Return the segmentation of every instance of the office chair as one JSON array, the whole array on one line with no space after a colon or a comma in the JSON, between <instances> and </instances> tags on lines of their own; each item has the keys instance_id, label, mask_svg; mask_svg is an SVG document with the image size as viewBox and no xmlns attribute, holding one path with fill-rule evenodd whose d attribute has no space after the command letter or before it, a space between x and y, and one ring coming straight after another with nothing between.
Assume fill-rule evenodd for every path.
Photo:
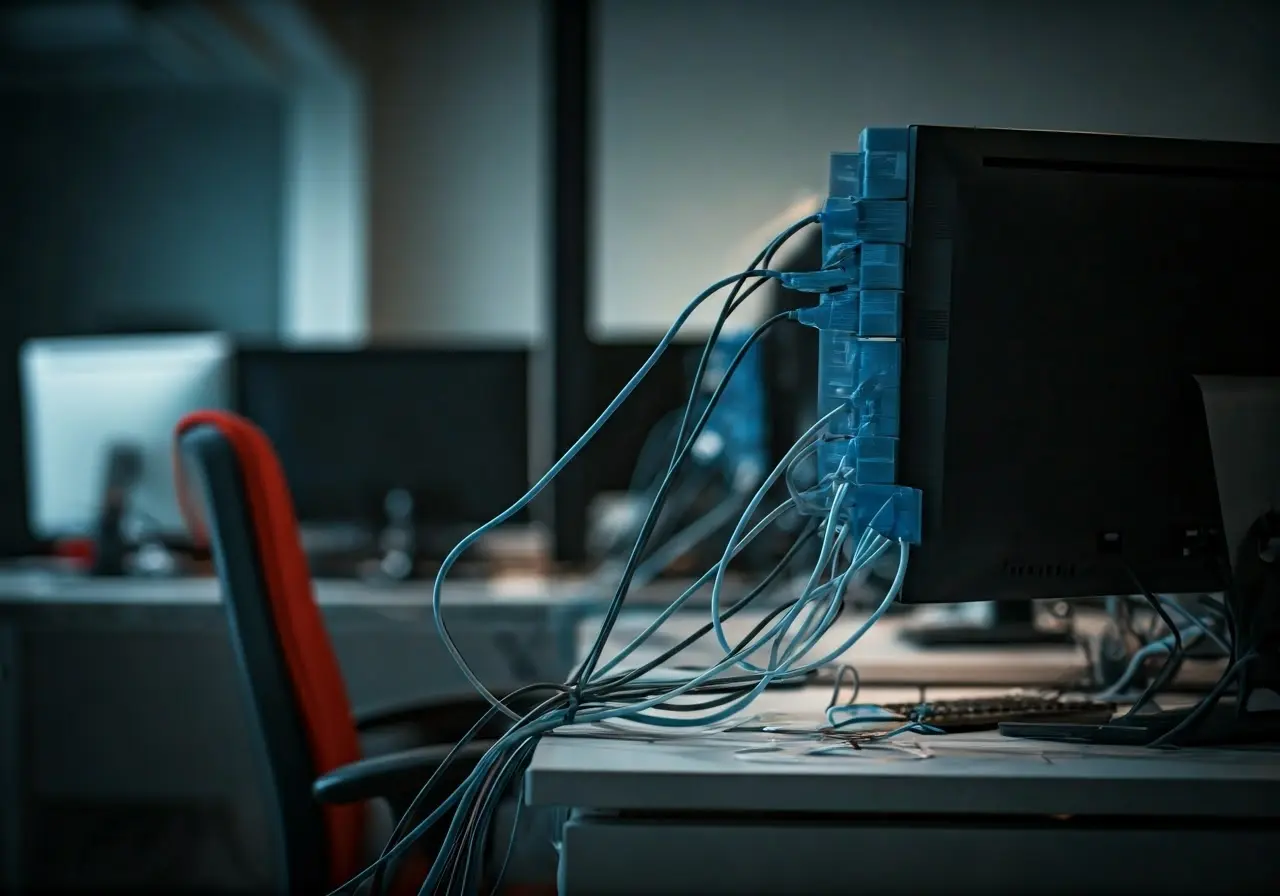
<instances>
[{"instance_id":1,"label":"office chair","mask_svg":"<svg viewBox=\"0 0 1280 896\"><path fill-rule=\"evenodd\" d=\"M365 865L365 801L383 798L398 818L459 738L489 707L476 696L389 708L358 716L352 713L340 669L314 595L291 498L278 460L268 438L247 420L226 412L206 411L189 415L177 424L175 466L180 504L197 541L208 540L221 584L232 640L267 773L280 848L280 892L323 894L356 875ZM362 758L358 733L409 725L424 746L382 756ZM458 785L503 728L499 725L463 751L438 790L441 800ZM439 831L400 872L396 882L416 890L447 826L437 826Z\"/></svg>"}]
</instances>

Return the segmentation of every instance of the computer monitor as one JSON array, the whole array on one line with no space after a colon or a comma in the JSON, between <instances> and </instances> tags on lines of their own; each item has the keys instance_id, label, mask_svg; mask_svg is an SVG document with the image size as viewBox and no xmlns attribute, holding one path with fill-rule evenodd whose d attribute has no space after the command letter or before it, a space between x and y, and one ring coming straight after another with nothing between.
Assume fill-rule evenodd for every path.
<instances>
[{"instance_id":1,"label":"computer monitor","mask_svg":"<svg viewBox=\"0 0 1280 896\"><path fill-rule=\"evenodd\" d=\"M629 491L639 478L648 483L666 464L653 465L657 451L647 452L655 457L645 457L644 446L653 434L665 428L672 430L665 443L674 446L674 426L678 426L678 415L687 401L690 389L689 377L702 351L702 343L677 343L668 349L648 375L584 449L579 459L590 471L592 496ZM593 363L591 419L595 419L616 396L652 353L655 340L599 343L593 346Z\"/></svg>"},{"instance_id":2,"label":"computer monitor","mask_svg":"<svg viewBox=\"0 0 1280 896\"><path fill-rule=\"evenodd\" d=\"M415 522L442 533L439 541L447 551L460 531L487 522L515 502L529 488L529 351L512 348L375 347L356 350L249 347L238 353L236 399L241 412L265 431L279 454L302 524L382 524L388 493L404 489L413 499Z\"/></svg>"},{"instance_id":3,"label":"computer monitor","mask_svg":"<svg viewBox=\"0 0 1280 896\"><path fill-rule=\"evenodd\" d=\"M1225 586L1227 552L1200 377L1280 377L1280 302L1276 301L1275 257L1280 237L1280 146L1069 133L914 126L909 130L907 224L897 481L922 491L922 542L912 553L902 597L910 603L1066 598L1135 593L1135 580L1154 593L1214 592Z\"/></svg>"},{"instance_id":4,"label":"computer monitor","mask_svg":"<svg viewBox=\"0 0 1280 896\"><path fill-rule=\"evenodd\" d=\"M234 353L229 338L218 333L35 339L24 343L20 353L30 529L39 540L95 535L101 522L109 466L121 452L127 452L132 473L123 515L142 530L163 540L185 540L186 528L176 500L172 459L172 436L177 421L192 410L228 408L231 394L230 361Z\"/></svg>"}]
</instances>

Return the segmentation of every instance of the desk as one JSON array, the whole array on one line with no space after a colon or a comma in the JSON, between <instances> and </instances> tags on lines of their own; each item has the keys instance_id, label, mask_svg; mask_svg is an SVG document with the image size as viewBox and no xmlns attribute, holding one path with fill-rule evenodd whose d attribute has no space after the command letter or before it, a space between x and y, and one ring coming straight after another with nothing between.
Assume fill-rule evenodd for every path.
<instances>
[{"instance_id":1,"label":"desk","mask_svg":"<svg viewBox=\"0 0 1280 896\"><path fill-rule=\"evenodd\" d=\"M18 883L122 888L161 885L259 891L270 882L271 843L218 585L214 579L93 579L30 571L0 572L0 892L12 892ZM471 692L439 641L430 607L430 583L379 586L353 581L320 581L315 588L355 707ZM442 601L451 632L482 680L492 688L509 688L537 680L564 680L569 670L574 622L588 598L581 583L527 579L449 583Z\"/></svg>"},{"instance_id":2,"label":"desk","mask_svg":"<svg viewBox=\"0 0 1280 896\"><path fill-rule=\"evenodd\" d=\"M866 632L845 659L856 668L863 684L929 686L944 682L951 685L1054 688L1081 681L1089 672L1084 648L1073 645L1037 645L1030 647L982 647L922 648L899 638L904 617L887 615ZM671 647L710 619L708 606L675 615L627 663L637 664ZM602 656L611 657L635 637L657 616L653 609L625 610L612 633ZM1193 661L1186 663L1176 679L1177 685L1210 688L1222 673L1222 663ZM822 656L839 646L862 624L867 614L848 613L825 634L811 656ZM680 663L704 667L720 661L724 657L714 637L710 635L681 655ZM724 624L731 644L746 635L764 614L748 609ZM576 644L590 643L600 628L595 605L583 609ZM1079 613L1075 622L1083 633L1096 633L1102 626L1104 614ZM753 659L758 665L767 662L767 649Z\"/></svg>"},{"instance_id":3,"label":"desk","mask_svg":"<svg viewBox=\"0 0 1280 896\"><path fill-rule=\"evenodd\" d=\"M552 737L540 743L527 776L526 799L532 806L567 810L560 853L561 896L658 896L662 894L842 894L857 890L997 896L1004 894L1114 892L1154 894L1270 892L1280 868L1276 829L1280 821L1280 754L1245 751L1157 751L1059 746L1000 738L998 734L925 738L933 758L864 753L780 761L748 761L739 752L744 745L760 744L767 735L733 733L658 742ZM812 689L774 697L774 709L791 701L818 712L829 691Z\"/></svg>"},{"instance_id":4,"label":"desk","mask_svg":"<svg viewBox=\"0 0 1280 896\"><path fill-rule=\"evenodd\" d=\"M920 648L898 638L904 618L887 615L869 629L850 653L847 660L856 667L862 682L870 684L927 686L944 682L961 685L1045 686L1054 687L1069 681L1077 681L1088 671L1084 651L1075 645L1038 645L1033 648ZM709 608L705 607L672 617L627 664L640 663L679 642L710 619ZM610 658L645 629L657 613L650 610L626 610L614 628L603 655ZM825 634L810 656L819 657L838 647L861 625L867 614L847 614ZM723 659L723 653L713 635L709 635L679 657L682 664L707 666ZM765 614L750 609L729 620L724 626L731 644L746 636ZM599 617L589 610L579 622L578 644L589 643L599 629ZM767 649L753 659L759 664L767 661Z\"/></svg>"}]
</instances>

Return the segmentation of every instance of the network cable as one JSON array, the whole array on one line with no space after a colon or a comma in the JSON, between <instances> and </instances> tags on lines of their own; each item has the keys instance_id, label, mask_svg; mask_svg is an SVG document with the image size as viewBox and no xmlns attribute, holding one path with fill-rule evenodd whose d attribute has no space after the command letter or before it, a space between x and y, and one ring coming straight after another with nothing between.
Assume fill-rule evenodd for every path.
<instances>
[{"instance_id":1,"label":"network cable","mask_svg":"<svg viewBox=\"0 0 1280 896\"><path fill-rule=\"evenodd\" d=\"M653 368L692 314L705 300L721 289L754 278L777 278L777 273L772 271L748 270L723 279L705 290L682 311L650 356L614 399L579 438L524 495L504 511L465 537L447 554L438 571L432 588L432 608L438 632L453 661L479 695L513 721L519 719L482 682L458 649L448 629L441 609L443 585L457 560L489 532L506 522L530 504L578 454L599 431Z\"/></svg>"},{"instance_id":2,"label":"network cable","mask_svg":"<svg viewBox=\"0 0 1280 896\"><path fill-rule=\"evenodd\" d=\"M631 588L643 587L662 575L670 566L735 519L738 514L739 497L735 495L720 501L708 511L700 515L685 527L675 533L638 566L633 576Z\"/></svg>"},{"instance_id":3,"label":"network cable","mask_svg":"<svg viewBox=\"0 0 1280 896\"><path fill-rule=\"evenodd\" d=\"M659 487L639 533L599 632L580 670L589 676L615 624L633 575L657 521L665 495L682 463L709 419L716 402L749 349L768 327L791 314L776 315L766 320L741 346L713 393L692 432L689 428L701 381L720 333L729 317L765 280L754 283L741 295L737 294L745 282L745 278L736 282L726 300L707 340L692 379L693 384L676 437L676 447L667 473ZM763 263L767 269L774 256L790 237L821 219L819 215L811 215L798 221L778 235L765 250L758 254L749 267L750 272Z\"/></svg>"},{"instance_id":4,"label":"network cable","mask_svg":"<svg viewBox=\"0 0 1280 896\"><path fill-rule=\"evenodd\" d=\"M1180 665L1185 649L1180 631L1167 612L1161 602L1140 580L1132 568L1126 565L1126 569L1141 595L1161 619L1175 644L1160 669L1139 697L1121 719L1129 719L1134 717L1171 681L1174 674Z\"/></svg>"},{"instance_id":5,"label":"network cable","mask_svg":"<svg viewBox=\"0 0 1280 896\"><path fill-rule=\"evenodd\" d=\"M460 790L451 795L413 831L405 832L401 823L379 862L378 866L351 883L352 887L368 877L380 877L384 867L398 856L420 833L439 821L442 815L457 804L468 791ZM461 740L442 767L447 766L457 754L457 749L470 742L483 725L492 722L499 710L505 710L504 715L517 718L517 726L528 722L552 708L552 704L566 702L564 693L570 689L563 685L546 685L521 690L525 693L539 689L558 689L560 693L537 711L524 718L519 717L516 713L500 703L482 718L467 736ZM401 822L417 816L425 795L433 792L437 776L433 775ZM741 604L746 605L746 598ZM716 396L712 395L713 403Z\"/></svg>"},{"instance_id":6,"label":"network cable","mask_svg":"<svg viewBox=\"0 0 1280 896\"><path fill-rule=\"evenodd\" d=\"M809 217L782 234L753 263L753 268L722 281L690 303L641 369L587 432L515 505L460 543L445 560L433 590L433 606L443 641L473 685L492 705L482 721L485 725L504 715L513 725L480 760L466 781L409 831L405 829L440 780L435 773L402 821L378 864L358 879L382 882L384 869L424 832L453 812L440 850L422 892L471 892L478 883L489 823L500 796L508 790L542 736L567 723L591 724L623 719L668 727L699 728L737 716L769 683L825 667L858 639L896 598L907 567L908 545L900 540L898 571L881 607L845 643L819 660L809 656L843 609L843 589L850 576L884 554L892 542L867 530L853 543L852 524L840 520L841 498L819 526L808 530L765 582L777 575L808 537L822 533L824 549L800 596L775 609L738 645L728 645L722 626L731 614L765 589L759 587L741 601L721 612L721 593L726 562L765 524L795 509L795 501L786 502L746 533L764 493L758 492L737 525L719 565L707 572L714 584L711 622L657 661L621 674L610 674L616 663L595 670L671 482L690 452L733 370L749 348L770 326L792 315L783 313L765 321L742 346L692 429L693 400L687 405L667 473L659 487L603 625L585 661L564 685L541 685L522 690L523 695L549 690L552 694L531 712L520 715L512 698L499 699L485 689L456 650L439 611L444 577L459 555L484 534L525 506L581 449L649 371L696 306L718 289L733 285L698 369L702 370L726 318L765 280L776 276L766 266L786 237L816 219ZM713 630L726 655L705 670L681 681L639 682L639 677ZM745 660L769 646L769 663L760 667ZM712 689L720 691L713 699L692 704L683 701ZM736 665L748 671L744 676L721 677ZM472 741L481 727L479 723L458 746ZM770 485L786 472L785 466L774 471ZM802 439L789 455L805 449L809 442ZM841 570L840 555L847 554L847 562Z\"/></svg>"},{"instance_id":7,"label":"network cable","mask_svg":"<svg viewBox=\"0 0 1280 896\"><path fill-rule=\"evenodd\" d=\"M1167 637L1150 642L1133 653L1128 665L1119 678L1097 695L1096 699L1106 702L1114 702L1126 691L1138 675L1146 661L1160 653L1171 653L1177 649L1177 642L1171 635ZM1180 634L1185 648L1198 643L1205 631L1197 624L1183 630Z\"/></svg>"}]
</instances>

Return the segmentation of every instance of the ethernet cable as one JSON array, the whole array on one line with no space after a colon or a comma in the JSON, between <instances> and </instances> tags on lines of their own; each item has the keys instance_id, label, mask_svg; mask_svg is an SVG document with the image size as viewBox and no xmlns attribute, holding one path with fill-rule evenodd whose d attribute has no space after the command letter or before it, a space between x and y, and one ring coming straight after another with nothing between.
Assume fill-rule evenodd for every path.
<instances>
[{"instance_id":1,"label":"ethernet cable","mask_svg":"<svg viewBox=\"0 0 1280 896\"><path fill-rule=\"evenodd\" d=\"M669 454L667 446L674 441L677 426L682 414L681 409L677 408L668 412L650 429L641 445L629 484L629 490L633 492L645 491L654 486L663 470L659 458L664 454Z\"/></svg>"},{"instance_id":2,"label":"ethernet cable","mask_svg":"<svg viewBox=\"0 0 1280 896\"><path fill-rule=\"evenodd\" d=\"M612 416L656 364L697 307L709 297L725 287L753 278L778 278L777 272L748 270L723 279L705 290L684 309L647 360L596 420L527 492L507 509L466 536L446 555L432 586L432 609L438 632L450 656L476 692L492 705L514 720L518 719L482 682L458 649L445 623L441 609L443 585L453 567L461 556L489 532L506 522L530 504L580 452Z\"/></svg>"},{"instance_id":3,"label":"ethernet cable","mask_svg":"<svg viewBox=\"0 0 1280 896\"><path fill-rule=\"evenodd\" d=\"M784 473L794 458L806 448L808 444L822 432L829 422L847 410L844 406L837 406L814 423L788 451L766 478L751 499L730 538L730 545L736 542L745 527L746 521L750 519L773 486ZM718 617L726 569L731 558L730 551L726 549L716 573L711 595L711 611L713 620ZM729 651L728 641L722 626L716 624L714 631L717 640L723 650ZM829 556L822 558L821 566L825 566Z\"/></svg>"},{"instance_id":4,"label":"ethernet cable","mask_svg":"<svg viewBox=\"0 0 1280 896\"><path fill-rule=\"evenodd\" d=\"M612 659L596 670L592 676L593 680L607 674L640 647L669 619L676 613L702 588L711 581L719 564L708 570L657 616L644 631L625 647ZM733 556L736 556L761 534L775 521L794 508L790 501L778 505L737 542L731 542ZM727 609L726 615L732 615Z\"/></svg>"},{"instance_id":5,"label":"ethernet cable","mask_svg":"<svg viewBox=\"0 0 1280 896\"><path fill-rule=\"evenodd\" d=\"M729 317L765 280L760 280L748 287L739 297L738 291L744 281L739 281L728 296L707 340L693 376L693 384L676 439L676 446L667 475L660 485L620 578L619 583L596 638L588 651L582 668L589 677L616 622L629 588L630 580L656 523L662 502L676 472L691 449L697 436L706 425L716 401L750 347L767 327L785 315L774 315L757 328L738 350L691 433L688 428L702 379L720 333ZM778 235L767 248L754 259L748 270L760 264L769 265L773 257L791 236L820 219L820 215L811 215L797 222Z\"/></svg>"},{"instance_id":6,"label":"ethernet cable","mask_svg":"<svg viewBox=\"0 0 1280 896\"><path fill-rule=\"evenodd\" d=\"M380 893L379 879L383 870L403 854L415 840L459 802L462 790L451 794L437 812L432 813L411 831L404 831L408 819L419 817L425 797L434 792L436 781L453 760L498 714L497 708L490 708L457 743L436 771L426 783L401 819L377 862L338 890L344 892L358 886L366 880L373 878L372 892ZM773 578L780 574L812 534L811 529L801 535L775 568L754 590L726 612L726 616L738 609L744 608L757 593L767 588ZM661 664L711 630L708 624L671 650L642 667L618 678L619 685ZM558 690L558 694L525 716L525 720L532 720L558 701L563 701L568 688L563 685L530 685L508 696L510 701L537 690ZM785 609L785 605L771 613L770 617ZM757 631L764 626L758 624Z\"/></svg>"},{"instance_id":7,"label":"ethernet cable","mask_svg":"<svg viewBox=\"0 0 1280 896\"><path fill-rule=\"evenodd\" d=\"M484 756L462 787L450 794L436 810L387 850L382 862L394 861L423 833L456 807L460 808L476 794L479 782L499 756L515 746L536 743L535 739L555 728L565 719L565 710L558 710L537 721L532 721L539 711L528 714ZM579 717L582 722L597 721L609 717L623 717L645 707L656 705L682 693L689 693L727 665L722 663L672 690L632 705L593 712ZM760 692L770 679L762 675L761 682L739 701L712 717L699 720L704 724L735 715ZM906 565L907 546L903 544L898 578L881 608L882 613L896 597ZM463 812L457 811L446 837L445 855L450 855L460 833L458 825ZM422 892L431 893L439 883L444 869L434 866ZM459 745L470 740L479 729L479 723ZM367 872L352 882L353 886L368 878ZM424 793L434 785L435 774L424 788ZM865 625L849 641L853 641L870 626ZM748 646L735 650L735 655L753 649Z\"/></svg>"},{"instance_id":8,"label":"ethernet cable","mask_svg":"<svg viewBox=\"0 0 1280 896\"><path fill-rule=\"evenodd\" d=\"M1176 641L1172 635L1150 642L1134 652L1127 667L1118 679L1097 695L1097 699L1109 702L1113 701L1123 694L1136 677L1145 662L1152 657L1162 653L1170 653L1176 649ZM1193 625L1181 631L1181 638L1188 647L1198 641L1206 630L1198 625Z\"/></svg>"},{"instance_id":9,"label":"ethernet cable","mask_svg":"<svg viewBox=\"0 0 1280 896\"><path fill-rule=\"evenodd\" d=\"M1174 612L1190 625L1201 628L1205 637L1212 641L1227 657L1232 654L1231 646L1215 629L1213 625L1198 617L1180 603L1177 599L1167 595L1157 595L1158 599L1165 608Z\"/></svg>"},{"instance_id":10,"label":"ethernet cable","mask_svg":"<svg viewBox=\"0 0 1280 896\"><path fill-rule=\"evenodd\" d=\"M733 652L723 661L685 682L662 693L626 705L593 709L579 715L576 720L583 723L603 721L612 718L626 718L671 726L702 726L711 725L736 715L753 701L773 678L788 671L797 671L793 664L805 653L801 649L791 649L781 663L766 671L747 694L717 712L691 720L676 720L658 717L645 717L643 713L694 689L731 665L736 656L755 648L748 646ZM808 665L817 669L844 653L889 607L899 591L906 568L908 545L900 542L899 571L885 601L872 617L842 645L828 656ZM552 718L511 733L499 746L506 748L542 735L566 720L567 713L560 713L558 718ZM760 641L766 642L778 631L776 627ZM799 648L810 649L815 638ZM456 827L449 836L457 835ZM481 771L479 766L473 776Z\"/></svg>"},{"instance_id":11,"label":"ethernet cable","mask_svg":"<svg viewBox=\"0 0 1280 896\"><path fill-rule=\"evenodd\" d=\"M672 465L656 493L648 515L638 535L626 567L621 574L619 586L607 610L599 632L583 663L576 669L569 682L573 686L579 686L581 681L590 681L599 657L616 621L637 565L637 559L653 529L667 492L673 483L675 474L691 450L697 438L707 423L732 375L755 342L773 325L790 317L790 313L781 313L765 320L740 347L728 366L722 379L710 396L702 413L683 445L678 445Z\"/></svg>"},{"instance_id":12,"label":"ethernet cable","mask_svg":"<svg viewBox=\"0 0 1280 896\"><path fill-rule=\"evenodd\" d=\"M459 857L465 854L469 864L476 845L476 832L486 830L485 826L476 824L478 818L485 817L490 800L475 801L485 793L500 793L503 789L491 782L508 780L520 763L518 754L511 751L530 749L538 737L571 719L586 723L614 718L644 719L644 713L682 696L699 692L713 677L733 666L737 660L772 642L774 646L772 661L762 673L754 676L756 684L739 699L711 716L682 721L686 724L703 725L734 715L772 681L781 676L818 668L831 660L827 658L806 664L805 660L842 604L842 579L817 585L815 577L811 577L816 586L790 605L789 617L767 631L759 632L736 648L726 648L725 659L674 687L634 700L644 689L636 689L624 695L620 683L613 696L630 698L622 705L610 705L609 683L593 675L590 668L593 656L579 670L578 680L557 689L558 693L548 702L558 706L554 709L549 706L523 717L479 686L477 690L488 698L494 713L505 714L517 724L482 760L464 785L446 799L442 807L459 807L446 838L446 848L428 880L428 889L440 884L447 868L451 879L465 887L468 879L467 865L462 868L462 878L457 878ZM453 646L439 614L440 589L447 570L461 553L486 531L503 522L531 500L559 470L563 468L625 398L653 364L697 303L714 291L710 290L691 305L676 323L647 363L593 426L525 497L505 513L476 532L451 552L433 590L433 603L442 637L474 685L478 684ZM738 305L765 280L777 275L767 271L747 271L721 282L717 287L736 284L716 329ZM853 644L896 598L907 564L908 546L899 543L899 571L880 609L845 644ZM882 537L879 544L865 534L852 554L846 576L873 557L878 557L889 545ZM807 624L783 649L778 640L808 605L813 621L815 609L825 603L828 609L820 625ZM697 434L697 426L682 447L692 409L691 405L686 412L668 474L678 468ZM440 820L441 812L435 812L391 847L387 855L396 854L431 824ZM608 635L611 619L602 628L592 652L596 657ZM628 584L629 576L625 573L612 609L614 617ZM713 629L730 613L720 613L718 604L712 617ZM751 276L758 280L741 296L737 296L738 291ZM653 724L676 725L676 720L654 717ZM510 759L495 773L496 757L501 755ZM646 533L642 532L633 555L642 551ZM836 533L832 539L842 545L849 534ZM651 519L661 503L661 494L650 511ZM781 243L781 236L769 249L774 252ZM698 423L705 424L708 408ZM792 232L807 223L810 219L795 226ZM734 537L742 535L741 524ZM714 344L715 333L706 348Z\"/></svg>"},{"instance_id":13,"label":"ethernet cable","mask_svg":"<svg viewBox=\"0 0 1280 896\"><path fill-rule=\"evenodd\" d=\"M420 817L424 800L434 791L436 780L453 761L456 756L498 715L496 708L490 708L455 745L436 771L421 789L395 827L377 863L345 885L346 889L357 886L365 879L372 878L371 892L380 893L380 872L416 839L417 834L406 835L405 827L409 819ZM725 613L726 618L745 608L771 585L797 555L814 532L811 527L802 532L770 573L751 591ZM615 679L615 685L623 686L666 662L711 631L709 622L663 654ZM556 696L545 702L525 718L530 718L548 708L559 699L563 699L568 691L567 685L528 685L510 694L506 699L515 700L538 690L557 690ZM751 639L787 606L783 605L767 615L746 638ZM765 518L758 526L761 530L773 520Z\"/></svg>"}]
</instances>

